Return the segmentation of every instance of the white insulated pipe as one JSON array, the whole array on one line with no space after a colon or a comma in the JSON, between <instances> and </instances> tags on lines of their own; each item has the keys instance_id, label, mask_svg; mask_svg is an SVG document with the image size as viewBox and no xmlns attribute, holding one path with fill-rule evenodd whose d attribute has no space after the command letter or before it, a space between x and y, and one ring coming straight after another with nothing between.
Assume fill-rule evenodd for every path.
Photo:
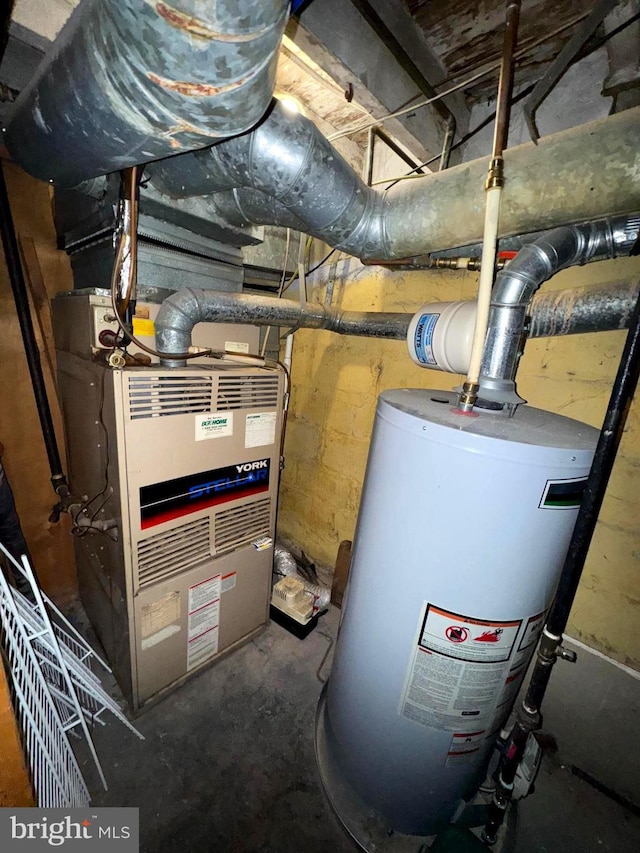
<instances>
[{"instance_id":1,"label":"white insulated pipe","mask_svg":"<svg viewBox=\"0 0 640 853\"><path fill-rule=\"evenodd\" d=\"M493 286L497 249L497 240L502 189L501 185L487 189L486 200L485 220L477 302L477 309L469 365L466 378L467 382L476 385L479 381L484 347L488 326L491 303L491 294Z\"/></svg>"}]
</instances>

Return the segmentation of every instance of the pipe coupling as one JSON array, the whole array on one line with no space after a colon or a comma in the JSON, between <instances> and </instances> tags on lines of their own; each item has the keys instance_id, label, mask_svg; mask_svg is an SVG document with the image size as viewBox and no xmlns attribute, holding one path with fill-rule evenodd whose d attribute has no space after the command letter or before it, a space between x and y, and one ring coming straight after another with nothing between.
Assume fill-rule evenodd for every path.
<instances>
[{"instance_id":1,"label":"pipe coupling","mask_svg":"<svg viewBox=\"0 0 640 853\"><path fill-rule=\"evenodd\" d=\"M480 387L479 383L465 381L459 395L457 408L460 413L468 414L471 413L477 400Z\"/></svg>"},{"instance_id":2,"label":"pipe coupling","mask_svg":"<svg viewBox=\"0 0 640 853\"><path fill-rule=\"evenodd\" d=\"M504 161L502 157L496 157L491 159L489 167L488 174L485 185L485 190L500 188L504 187Z\"/></svg>"}]
</instances>

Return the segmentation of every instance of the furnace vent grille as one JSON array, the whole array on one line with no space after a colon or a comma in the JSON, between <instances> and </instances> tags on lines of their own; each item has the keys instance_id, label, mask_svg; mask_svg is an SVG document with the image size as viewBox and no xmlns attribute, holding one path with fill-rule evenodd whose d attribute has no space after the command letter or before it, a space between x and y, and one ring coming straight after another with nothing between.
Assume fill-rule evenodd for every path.
<instances>
[{"instance_id":1,"label":"furnace vent grille","mask_svg":"<svg viewBox=\"0 0 640 853\"><path fill-rule=\"evenodd\" d=\"M216 411L253 408L276 408L278 403L278 389L279 379L277 374L270 375L250 374L242 375L220 376L218 382L218 391L216 407Z\"/></svg>"},{"instance_id":2,"label":"furnace vent grille","mask_svg":"<svg viewBox=\"0 0 640 853\"><path fill-rule=\"evenodd\" d=\"M182 572L187 568L205 559L210 556L209 517L204 517L150 537L138 542L138 581L141 588L161 580L165 580Z\"/></svg>"},{"instance_id":3,"label":"furnace vent grille","mask_svg":"<svg viewBox=\"0 0 640 853\"><path fill-rule=\"evenodd\" d=\"M215 553L219 555L236 550L249 544L262 537L270 535L270 517L271 503L270 498L265 498L243 506L231 508L217 513L215 517L214 526L215 532L214 541Z\"/></svg>"},{"instance_id":4,"label":"furnace vent grille","mask_svg":"<svg viewBox=\"0 0 640 853\"><path fill-rule=\"evenodd\" d=\"M203 375L185 376L162 376L146 375L133 375L129 377L129 407L131 420L211 411L212 379Z\"/></svg>"}]
</instances>

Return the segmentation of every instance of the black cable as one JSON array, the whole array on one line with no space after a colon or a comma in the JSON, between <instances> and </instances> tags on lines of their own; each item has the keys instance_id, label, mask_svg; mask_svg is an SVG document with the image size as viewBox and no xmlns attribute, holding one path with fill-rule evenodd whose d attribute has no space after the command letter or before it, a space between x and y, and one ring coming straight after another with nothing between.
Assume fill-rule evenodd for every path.
<instances>
[{"instance_id":1,"label":"black cable","mask_svg":"<svg viewBox=\"0 0 640 853\"><path fill-rule=\"evenodd\" d=\"M324 256L324 258L307 271L304 275L310 275L326 263L333 255L338 250L334 247L329 253ZM300 274L296 271L283 289L282 293L286 292L293 283L293 282L297 280Z\"/></svg>"},{"instance_id":2,"label":"black cable","mask_svg":"<svg viewBox=\"0 0 640 853\"><path fill-rule=\"evenodd\" d=\"M65 476L63 470L42 368L40 354L35 335L25 281L4 173L0 165L0 228L9 278L16 309L42 433L50 468L52 485L58 494L65 494L68 490Z\"/></svg>"},{"instance_id":3,"label":"black cable","mask_svg":"<svg viewBox=\"0 0 640 853\"><path fill-rule=\"evenodd\" d=\"M319 268L326 263L329 259L338 249L334 248L319 262L310 269L308 270L306 274L309 275L316 271Z\"/></svg>"},{"instance_id":4,"label":"black cable","mask_svg":"<svg viewBox=\"0 0 640 853\"><path fill-rule=\"evenodd\" d=\"M462 137L455 144L451 146L450 153L462 146L493 121L497 115L495 110L481 122L477 126ZM410 175L417 172L420 169L430 165L442 158L440 153L410 170L406 175ZM536 84L531 84L511 99L511 107L528 95L533 89ZM396 179L385 189L388 190L400 181L400 179Z\"/></svg>"}]
</instances>

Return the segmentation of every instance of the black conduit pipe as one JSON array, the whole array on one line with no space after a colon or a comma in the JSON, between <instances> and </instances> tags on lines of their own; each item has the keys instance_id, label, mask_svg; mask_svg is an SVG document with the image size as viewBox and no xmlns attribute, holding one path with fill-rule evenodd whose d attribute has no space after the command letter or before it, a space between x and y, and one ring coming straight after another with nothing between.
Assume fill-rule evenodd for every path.
<instances>
[{"instance_id":1,"label":"black conduit pipe","mask_svg":"<svg viewBox=\"0 0 640 853\"><path fill-rule=\"evenodd\" d=\"M572 655L562 648L563 635L571 611L627 418L640 373L640 296L635 307L590 472L565 560L557 591L549 612L538 650L536 661L526 695L518 711L515 725L504 752L505 756L498 777L496 789L489 811L483 838L490 845L494 843L510 802L515 775L525 749L529 733L542 725L540 710L546 691L553 666L558 657L572 659Z\"/></svg>"},{"instance_id":2,"label":"black conduit pipe","mask_svg":"<svg viewBox=\"0 0 640 853\"><path fill-rule=\"evenodd\" d=\"M18 318L42 432L51 473L51 482L56 493L61 496L67 495L69 491L66 478L63 471L41 364L40 355L35 336L25 282L3 169L0 165L0 228L9 278Z\"/></svg>"}]
</instances>

